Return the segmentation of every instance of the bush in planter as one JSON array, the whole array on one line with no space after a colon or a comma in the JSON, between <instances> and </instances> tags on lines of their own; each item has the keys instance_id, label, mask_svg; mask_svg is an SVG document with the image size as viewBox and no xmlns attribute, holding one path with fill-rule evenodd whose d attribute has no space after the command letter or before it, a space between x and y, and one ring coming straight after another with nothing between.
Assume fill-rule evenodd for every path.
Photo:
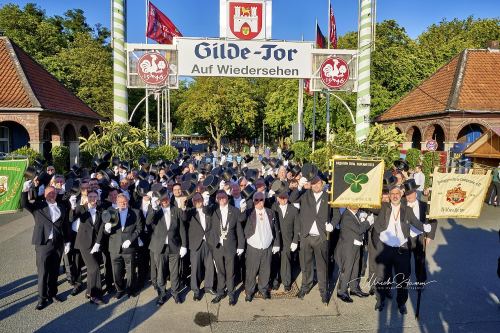
<instances>
[{"instance_id":1,"label":"bush in planter","mask_svg":"<svg viewBox=\"0 0 500 333\"><path fill-rule=\"evenodd\" d=\"M92 166L92 162L93 156L88 152L84 151L80 151L79 162L79 166L82 167L87 168L91 168Z\"/></svg>"},{"instance_id":2,"label":"bush in planter","mask_svg":"<svg viewBox=\"0 0 500 333\"><path fill-rule=\"evenodd\" d=\"M304 141L297 141L291 146L291 150L293 150L295 154L294 159L294 160L299 162L303 164L304 163L306 163L309 159L312 151L311 147L309 143Z\"/></svg>"},{"instance_id":3,"label":"bush in planter","mask_svg":"<svg viewBox=\"0 0 500 333\"><path fill-rule=\"evenodd\" d=\"M429 152L431 151L427 152L423 155L423 163L422 168L423 166L422 172L424 173L425 177L425 187L430 187L432 184L432 180L430 176L430 174L434 172L433 171L435 167L440 166L440 160L439 153L437 152Z\"/></svg>"},{"instance_id":4,"label":"bush in planter","mask_svg":"<svg viewBox=\"0 0 500 333\"><path fill-rule=\"evenodd\" d=\"M319 170L323 170L324 171L328 170L328 164L329 160L331 157L330 151L329 151L328 147L322 147L324 148L317 149L313 152L310 155L309 160L319 168Z\"/></svg>"},{"instance_id":5,"label":"bush in planter","mask_svg":"<svg viewBox=\"0 0 500 333\"><path fill-rule=\"evenodd\" d=\"M148 149L147 154L150 162L153 163L161 158L165 160L173 161L177 157L179 153L177 149L175 147L167 145L157 147Z\"/></svg>"},{"instance_id":6,"label":"bush in planter","mask_svg":"<svg viewBox=\"0 0 500 333\"><path fill-rule=\"evenodd\" d=\"M70 154L69 147L63 146L54 146L51 150L51 152L53 160L53 165L55 168L57 173L65 173L68 169L69 171Z\"/></svg>"},{"instance_id":7,"label":"bush in planter","mask_svg":"<svg viewBox=\"0 0 500 333\"><path fill-rule=\"evenodd\" d=\"M420 150L415 148L411 148L407 150L406 157L406 161L407 161L410 168L413 169L418 165L422 162L421 161L422 155Z\"/></svg>"},{"instance_id":8,"label":"bush in planter","mask_svg":"<svg viewBox=\"0 0 500 333\"><path fill-rule=\"evenodd\" d=\"M33 149L26 146L24 146L20 148L13 151L8 155L9 157L20 156L25 156L27 157L29 161L29 165L33 165L35 159L42 159L42 155Z\"/></svg>"}]
</instances>

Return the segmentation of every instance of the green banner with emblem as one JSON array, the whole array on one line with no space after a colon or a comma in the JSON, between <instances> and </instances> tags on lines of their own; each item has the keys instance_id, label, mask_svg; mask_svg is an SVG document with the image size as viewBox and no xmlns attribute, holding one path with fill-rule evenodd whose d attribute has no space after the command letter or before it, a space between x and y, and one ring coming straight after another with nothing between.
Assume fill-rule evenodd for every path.
<instances>
[{"instance_id":1,"label":"green banner with emblem","mask_svg":"<svg viewBox=\"0 0 500 333\"><path fill-rule=\"evenodd\" d=\"M28 160L0 160L0 214L14 212L20 209L20 201L22 189L24 182L24 173L28 165Z\"/></svg>"}]
</instances>

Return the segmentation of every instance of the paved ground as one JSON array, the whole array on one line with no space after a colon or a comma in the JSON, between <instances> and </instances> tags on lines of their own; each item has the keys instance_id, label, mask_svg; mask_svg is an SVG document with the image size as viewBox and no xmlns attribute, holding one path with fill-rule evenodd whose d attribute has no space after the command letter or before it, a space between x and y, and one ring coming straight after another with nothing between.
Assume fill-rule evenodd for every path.
<instances>
[{"instance_id":1,"label":"paved ground","mask_svg":"<svg viewBox=\"0 0 500 333\"><path fill-rule=\"evenodd\" d=\"M142 292L138 298L116 300L111 299L107 305L97 307L87 303L83 295L70 296L70 286L61 279L60 292L66 301L59 304L52 304L41 312L34 309L37 300L36 289L36 277L34 247L30 245L33 219L24 212L13 215L0 215L0 332L88 332L92 331L115 332L213 332L373 332L377 331L402 332L498 332L500 325L500 280L496 275L497 258L500 254L498 235L500 208L485 207L480 220L440 220L436 239L428 249L429 280L434 282L429 284L423 295L421 317L420 321L415 321L416 292L410 292L409 313L403 317L399 313L394 302L388 304L382 314L372 310L376 300L372 297L365 299L356 298L353 304L338 303L335 296L328 307L321 306L317 287L303 300L295 299L273 299L266 301L256 298L250 305L240 296L236 307L229 307L226 298L218 307L209 303L213 296L205 296L202 302L192 302L192 293L187 293L185 303L177 305L170 300L159 310L155 305L155 294L151 287Z\"/></svg>"}]
</instances>

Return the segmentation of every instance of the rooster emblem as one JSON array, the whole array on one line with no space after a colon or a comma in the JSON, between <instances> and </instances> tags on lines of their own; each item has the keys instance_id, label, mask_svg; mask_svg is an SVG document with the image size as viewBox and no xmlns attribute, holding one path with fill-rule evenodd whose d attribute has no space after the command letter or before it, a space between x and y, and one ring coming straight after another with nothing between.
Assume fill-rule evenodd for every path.
<instances>
[{"instance_id":1,"label":"rooster emblem","mask_svg":"<svg viewBox=\"0 0 500 333\"><path fill-rule=\"evenodd\" d=\"M167 61L164 56L158 53L146 53L138 60L137 73L145 83L153 85L163 84L167 80L169 72L169 65Z\"/></svg>"},{"instance_id":2,"label":"rooster emblem","mask_svg":"<svg viewBox=\"0 0 500 333\"><path fill-rule=\"evenodd\" d=\"M141 62L140 66L143 72L153 74L162 72L166 67L166 65L165 61L161 60L158 63L156 62L158 57L157 55L151 55L151 62L147 59L145 59Z\"/></svg>"}]
</instances>

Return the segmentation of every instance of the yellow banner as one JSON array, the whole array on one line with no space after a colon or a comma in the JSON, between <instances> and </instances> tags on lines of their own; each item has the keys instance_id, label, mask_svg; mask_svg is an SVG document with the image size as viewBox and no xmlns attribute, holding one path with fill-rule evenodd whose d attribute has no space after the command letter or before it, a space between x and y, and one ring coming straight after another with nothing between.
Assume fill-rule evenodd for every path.
<instances>
[{"instance_id":1,"label":"yellow banner","mask_svg":"<svg viewBox=\"0 0 500 333\"><path fill-rule=\"evenodd\" d=\"M434 172L433 179L429 218L435 219L444 218L479 218L484 201L491 179L491 171L487 171L487 175L443 173Z\"/></svg>"}]
</instances>

